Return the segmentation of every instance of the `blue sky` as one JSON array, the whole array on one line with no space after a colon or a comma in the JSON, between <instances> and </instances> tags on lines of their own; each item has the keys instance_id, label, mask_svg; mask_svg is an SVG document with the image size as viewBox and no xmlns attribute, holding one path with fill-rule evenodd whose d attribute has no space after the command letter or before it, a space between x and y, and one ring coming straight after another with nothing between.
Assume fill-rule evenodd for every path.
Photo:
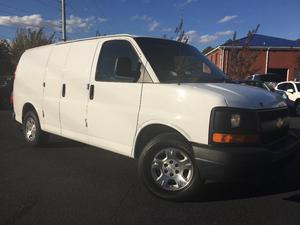
<instances>
[{"instance_id":1,"label":"blue sky","mask_svg":"<svg viewBox=\"0 0 300 225\"><path fill-rule=\"evenodd\" d=\"M102 34L110 34L125 33L161 37L165 34L170 37L174 36L174 29L182 17L184 20L184 30L189 34L192 44L202 49L208 46L215 46L222 43L232 37L233 32L237 30L237 37L241 37L245 36L248 30L255 28L257 24L261 25L258 33L267 35L280 37L294 40L300 37L300 0L251 0L247 1L229 0L137 0L66 0L67 4L68 32L68 38L73 39L95 36L97 30ZM60 0L0 0L0 38L13 39L17 27L26 27L37 28L42 26L46 27L48 32L57 31L57 38L60 38L59 28L60 20Z\"/></svg>"}]
</instances>

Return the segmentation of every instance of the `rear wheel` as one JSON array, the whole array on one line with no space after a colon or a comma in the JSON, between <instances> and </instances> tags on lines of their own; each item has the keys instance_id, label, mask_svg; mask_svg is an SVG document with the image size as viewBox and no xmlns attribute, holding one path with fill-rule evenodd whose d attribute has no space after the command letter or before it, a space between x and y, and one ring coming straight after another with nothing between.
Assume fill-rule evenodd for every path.
<instances>
[{"instance_id":1,"label":"rear wheel","mask_svg":"<svg viewBox=\"0 0 300 225\"><path fill-rule=\"evenodd\" d=\"M157 196L163 198L171 200L184 200L194 195L198 191L199 185L204 182L199 175L198 168L196 167L190 145L182 138L178 135L173 133L166 133L158 136L151 140L145 147L139 159L139 170L140 178L148 189Z\"/></svg>"},{"instance_id":2,"label":"rear wheel","mask_svg":"<svg viewBox=\"0 0 300 225\"><path fill-rule=\"evenodd\" d=\"M296 116L300 116L300 100L297 100L295 103L295 112Z\"/></svg>"},{"instance_id":3,"label":"rear wheel","mask_svg":"<svg viewBox=\"0 0 300 225\"><path fill-rule=\"evenodd\" d=\"M30 111L25 114L23 122L23 132L25 140L27 143L33 146L41 146L46 144L49 136L48 133L42 131L40 125L39 120L35 112Z\"/></svg>"}]
</instances>

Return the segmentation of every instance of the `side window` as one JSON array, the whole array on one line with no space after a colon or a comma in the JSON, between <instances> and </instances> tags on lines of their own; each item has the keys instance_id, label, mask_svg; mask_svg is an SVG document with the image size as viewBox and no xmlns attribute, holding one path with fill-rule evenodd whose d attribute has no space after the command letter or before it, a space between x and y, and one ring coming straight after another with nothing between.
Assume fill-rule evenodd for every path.
<instances>
[{"instance_id":1,"label":"side window","mask_svg":"<svg viewBox=\"0 0 300 225\"><path fill-rule=\"evenodd\" d=\"M122 40L111 40L113 41L108 41L103 44L100 53L97 65L95 80L97 81L120 82L135 82L139 79L140 73L140 62L138 57L135 51L129 42Z\"/></svg>"},{"instance_id":2,"label":"side window","mask_svg":"<svg viewBox=\"0 0 300 225\"><path fill-rule=\"evenodd\" d=\"M286 86L286 90L291 89L295 92L295 89L293 84L289 83L287 83Z\"/></svg>"},{"instance_id":3,"label":"side window","mask_svg":"<svg viewBox=\"0 0 300 225\"><path fill-rule=\"evenodd\" d=\"M286 87L286 83L284 83L279 85L278 84L278 89L286 91L287 90Z\"/></svg>"}]
</instances>

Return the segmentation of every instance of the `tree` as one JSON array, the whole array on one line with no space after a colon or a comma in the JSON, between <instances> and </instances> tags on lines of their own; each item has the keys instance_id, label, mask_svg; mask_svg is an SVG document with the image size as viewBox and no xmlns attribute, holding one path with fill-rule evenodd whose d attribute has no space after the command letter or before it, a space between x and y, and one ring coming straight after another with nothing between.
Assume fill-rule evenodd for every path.
<instances>
[{"instance_id":1,"label":"tree","mask_svg":"<svg viewBox=\"0 0 300 225\"><path fill-rule=\"evenodd\" d=\"M297 39L295 40L300 42L300 38Z\"/></svg>"},{"instance_id":2,"label":"tree","mask_svg":"<svg viewBox=\"0 0 300 225\"><path fill-rule=\"evenodd\" d=\"M176 27L174 32L175 38L174 36L169 38L165 33L163 36L164 39L169 39L167 38L178 41L179 42L188 43L189 39L189 37L186 33L183 28L183 18L181 18L179 23Z\"/></svg>"},{"instance_id":3,"label":"tree","mask_svg":"<svg viewBox=\"0 0 300 225\"><path fill-rule=\"evenodd\" d=\"M21 56L25 51L25 50L36 47L53 43L55 38L55 33L48 35L44 32L43 28L41 28L37 30L27 29L19 29L17 30L15 39L13 40L11 45L12 63L16 66Z\"/></svg>"},{"instance_id":4,"label":"tree","mask_svg":"<svg viewBox=\"0 0 300 225\"><path fill-rule=\"evenodd\" d=\"M95 36L98 37L102 36L106 36L105 32L104 34L101 34L99 30L96 30L96 32Z\"/></svg>"},{"instance_id":5,"label":"tree","mask_svg":"<svg viewBox=\"0 0 300 225\"><path fill-rule=\"evenodd\" d=\"M234 79L244 79L248 76L257 72L260 68L255 68L254 65L259 54L259 50L256 50L250 49L250 44L254 36L254 34L256 34L258 30L260 25L258 24L256 28L252 30L249 30L245 41L243 45L241 46L240 42L238 40L234 40L234 39L226 44L232 47L229 49L228 60L229 64L228 65L228 74Z\"/></svg>"},{"instance_id":6,"label":"tree","mask_svg":"<svg viewBox=\"0 0 300 225\"><path fill-rule=\"evenodd\" d=\"M183 18L181 18L180 22L176 28L175 29L175 33L174 31L175 35L176 35L175 40L179 42L188 43L189 39L189 38L186 34L183 28Z\"/></svg>"},{"instance_id":7,"label":"tree","mask_svg":"<svg viewBox=\"0 0 300 225\"><path fill-rule=\"evenodd\" d=\"M10 46L7 40L0 40L0 75L9 75L13 74L13 66L11 60L12 58L10 52Z\"/></svg>"}]
</instances>

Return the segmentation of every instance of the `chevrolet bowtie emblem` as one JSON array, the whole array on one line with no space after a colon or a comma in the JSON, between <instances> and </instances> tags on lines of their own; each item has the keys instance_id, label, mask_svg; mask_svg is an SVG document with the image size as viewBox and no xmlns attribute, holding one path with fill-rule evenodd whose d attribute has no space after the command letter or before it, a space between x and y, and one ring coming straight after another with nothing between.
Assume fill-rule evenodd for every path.
<instances>
[{"instance_id":1,"label":"chevrolet bowtie emblem","mask_svg":"<svg viewBox=\"0 0 300 225\"><path fill-rule=\"evenodd\" d=\"M284 120L282 118L278 118L276 122L276 127L278 128L282 128L282 127L284 124Z\"/></svg>"}]
</instances>

